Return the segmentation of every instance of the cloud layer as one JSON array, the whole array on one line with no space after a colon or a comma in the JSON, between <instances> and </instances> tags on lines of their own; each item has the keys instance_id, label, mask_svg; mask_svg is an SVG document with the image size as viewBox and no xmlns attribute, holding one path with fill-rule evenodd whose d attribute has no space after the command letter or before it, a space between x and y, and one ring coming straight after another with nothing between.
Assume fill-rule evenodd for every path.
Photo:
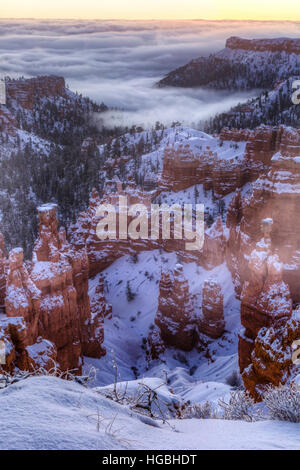
<instances>
[{"instance_id":1,"label":"cloud layer","mask_svg":"<svg viewBox=\"0 0 300 470\"><path fill-rule=\"evenodd\" d=\"M1 20L0 25L0 74L15 76L30 76L52 74L64 76L72 89L81 92L99 102L103 101L108 105L125 109L126 113L119 117L124 122L150 124L158 120L168 123L177 120L192 123L228 108L246 97L239 95L227 96L223 93L209 93L202 90L158 90L153 88L153 84L169 71L186 63L193 58L223 49L226 38L233 35L248 37L300 37L300 22L281 22L201 21L122 21L28 20Z\"/></svg>"}]
</instances>

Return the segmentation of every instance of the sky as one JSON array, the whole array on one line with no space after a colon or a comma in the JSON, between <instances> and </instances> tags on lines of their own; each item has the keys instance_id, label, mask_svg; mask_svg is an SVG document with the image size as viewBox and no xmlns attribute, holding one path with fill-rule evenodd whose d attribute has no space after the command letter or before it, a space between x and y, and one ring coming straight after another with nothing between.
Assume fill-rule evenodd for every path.
<instances>
[{"instance_id":1,"label":"sky","mask_svg":"<svg viewBox=\"0 0 300 470\"><path fill-rule=\"evenodd\" d=\"M1 2L0 18L51 18L100 19L216 19L283 20L300 20L300 9L299 0L287 0L283 1L273 0L254 0L248 1L232 0L118 0L10 0Z\"/></svg>"}]
</instances>

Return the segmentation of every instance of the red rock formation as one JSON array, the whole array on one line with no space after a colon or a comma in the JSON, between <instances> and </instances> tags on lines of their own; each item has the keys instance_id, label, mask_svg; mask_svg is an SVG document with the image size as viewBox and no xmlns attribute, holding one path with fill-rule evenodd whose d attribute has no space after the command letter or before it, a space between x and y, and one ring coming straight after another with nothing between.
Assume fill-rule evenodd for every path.
<instances>
[{"instance_id":1,"label":"red rock formation","mask_svg":"<svg viewBox=\"0 0 300 470\"><path fill-rule=\"evenodd\" d=\"M70 241L76 249L86 248L89 260L89 276L93 277L107 267L111 265L114 261L122 256L148 250L152 250L160 248L168 252L176 252L181 260L187 262L196 262L210 269L224 262L226 244L221 219L218 219L211 228L206 230L204 238L204 244L202 250L186 250L186 241L183 230L183 239L174 239L174 228L173 221L171 224L170 239L164 239L161 235L162 222L160 219L159 230L159 239L151 238L150 209L152 194L141 191L130 185L123 190L121 183L115 181L109 183L105 189L104 198L100 200L98 193L93 191L88 210L84 213L80 213L77 222L70 228L69 235ZM129 236L125 239L119 237L118 217L119 205L119 196L123 196L127 198L127 206L138 203L144 204L148 209L148 239L133 239ZM97 225L101 219L96 215L97 209L100 204L112 204L115 208L117 216L117 227L115 239L110 239L100 240L97 235ZM128 217L128 225L132 219L132 217Z\"/></svg>"},{"instance_id":2,"label":"red rock formation","mask_svg":"<svg viewBox=\"0 0 300 470\"><path fill-rule=\"evenodd\" d=\"M272 135L273 146L267 146L265 142L261 147L262 151L271 152L272 148L275 154L271 160L271 168L267 175L259 178L254 184L253 194L247 198L243 198L237 193L228 210L227 227L227 245L226 258L228 266L233 275L237 294L242 297L241 319L245 330L240 334L239 347L239 361L245 385L257 399L267 383L277 385L286 380L291 368L291 340L296 338L297 325L291 328L292 303L300 300L298 285L300 265L300 240L298 235L300 226L298 206L300 202L299 158L300 152L300 131L282 126ZM264 222L264 238L257 243L262 218Z\"/></svg>"},{"instance_id":3,"label":"red rock formation","mask_svg":"<svg viewBox=\"0 0 300 470\"><path fill-rule=\"evenodd\" d=\"M208 147L198 152L193 152L189 145L170 146L166 147L164 154L164 164L161 178L158 183L161 188L165 190L179 191L196 184L202 184L205 190L213 189L215 198L219 198L240 188L248 181L253 181L260 175L269 169L272 156L281 146L282 127L276 128L266 126L262 126L253 131L232 129L224 128L219 135L220 141L245 142L245 148L243 158L235 158L234 153L231 159L219 157L217 152Z\"/></svg>"},{"instance_id":4,"label":"red rock formation","mask_svg":"<svg viewBox=\"0 0 300 470\"><path fill-rule=\"evenodd\" d=\"M287 128L281 127L277 139L277 149L280 153L286 157L299 157L300 141L300 130L293 128Z\"/></svg>"},{"instance_id":5,"label":"red rock formation","mask_svg":"<svg viewBox=\"0 0 300 470\"><path fill-rule=\"evenodd\" d=\"M249 337L254 339L261 328L265 326L270 326L277 322L287 321L292 313L292 302L288 285L282 281L282 266L277 255L270 254L266 251L257 251L257 249L253 251L249 264L251 275L250 281L246 281L244 285L241 297L242 303L241 316L242 324L245 327Z\"/></svg>"},{"instance_id":6,"label":"red rock formation","mask_svg":"<svg viewBox=\"0 0 300 470\"><path fill-rule=\"evenodd\" d=\"M176 265L173 273L162 273L161 278L158 311L155 320L155 324L159 327L162 338L165 344L179 348L186 351L191 350L195 345L197 338L193 305L191 301L188 283L183 274L183 269L181 265Z\"/></svg>"},{"instance_id":7,"label":"red rock formation","mask_svg":"<svg viewBox=\"0 0 300 470\"><path fill-rule=\"evenodd\" d=\"M225 141L242 142L246 142L245 153L245 162L246 166L245 170L245 176L251 180L258 176L261 171L266 169L270 165L271 159L276 151L278 151L280 147L280 137L282 133L282 127L273 127L262 125L254 130L242 129L233 129L223 128L220 134L220 140ZM252 174L246 175L247 170Z\"/></svg>"},{"instance_id":8,"label":"red rock formation","mask_svg":"<svg viewBox=\"0 0 300 470\"><path fill-rule=\"evenodd\" d=\"M82 353L90 353L89 341L93 342L97 340L99 344L94 349L99 357L105 353L100 347L103 339L99 334L96 339L91 336L89 322L91 318L88 290L88 259L85 249L74 251L67 242L64 230L57 231L56 205L46 205L39 208L40 232L34 247L34 262L31 273L32 278L42 293L42 298L40 311L41 327L41 335L57 345L57 357L62 369L73 368L81 370L82 360Z\"/></svg>"},{"instance_id":9,"label":"red rock formation","mask_svg":"<svg viewBox=\"0 0 300 470\"><path fill-rule=\"evenodd\" d=\"M263 394L267 385L277 386L284 383L289 379L298 374L298 369L296 365L292 363L292 352L293 354L292 343L300 338L300 323L299 316L293 315L291 319L284 324L275 324L269 328L262 328L256 337L249 367L245 369L242 376L245 386L256 400L261 400Z\"/></svg>"},{"instance_id":10,"label":"red rock formation","mask_svg":"<svg viewBox=\"0 0 300 470\"><path fill-rule=\"evenodd\" d=\"M0 317L0 340L5 342L6 355L4 369L11 372L16 366L20 369L32 370L41 367L48 368L52 368L56 361L56 348L50 341L46 341L39 336L40 304L40 299L41 293L32 281L24 264L23 259L23 249L15 249L10 252L9 259L9 267L7 275L7 280L5 304L5 314Z\"/></svg>"},{"instance_id":11,"label":"red rock formation","mask_svg":"<svg viewBox=\"0 0 300 470\"><path fill-rule=\"evenodd\" d=\"M47 204L38 208L39 222L39 235L34 245L33 256L33 262L49 262L58 263L60 259L60 254L59 250L60 246L60 242L58 232L58 222L56 214L57 206L54 204Z\"/></svg>"},{"instance_id":12,"label":"red rock formation","mask_svg":"<svg viewBox=\"0 0 300 470\"><path fill-rule=\"evenodd\" d=\"M27 345L34 344L39 336L38 331L39 327L40 301L41 293L37 288L30 278L27 270L24 264L23 251L20 247L11 251L9 257L9 267L7 275L7 280L5 304L5 312L8 317L22 317L24 320L26 328Z\"/></svg>"},{"instance_id":13,"label":"red rock formation","mask_svg":"<svg viewBox=\"0 0 300 470\"><path fill-rule=\"evenodd\" d=\"M122 188L122 184L118 181L109 181L106 185L103 199L101 201L98 194L95 190L92 193L89 207L86 213L79 214L78 221L70 228L70 237L71 243L78 249L86 246L89 260L89 276L93 277L110 265L121 256L149 249L158 248L158 243L143 239L132 240L129 236L125 239L120 239L118 235L119 229L117 216L116 238L101 240L97 235L97 226L101 219L97 214L97 209L100 204L110 204L114 206L117 214L119 209L119 196L123 196L127 198L127 208L137 203L143 204L149 208L151 204L151 194L142 192L132 185L128 185L124 192ZM132 218L128 217L128 225Z\"/></svg>"},{"instance_id":14,"label":"red rock formation","mask_svg":"<svg viewBox=\"0 0 300 470\"><path fill-rule=\"evenodd\" d=\"M251 161L251 169L256 169L255 176L256 177L260 175L261 171L266 169L270 165L271 159L275 153L278 139L282 131L280 127L278 128L274 128L267 126L260 126L249 134L247 145L246 143L245 158L250 163ZM256 166L252 164L255 162Z\"/></svg>"},{"instance_id":15,"label":"red rock formation","mask_svg":"<svg viewBox=\"0 0 300 470\"><path fill-rule=\"evenodd\" d=\"M197 184L202 184L205 190L213 189L215 197L219 198L233 191L237 188L242 186L248 179L248 171L244 163L234 158L225 160L218 157L217 153L209 147L197 153L193 152L189 145L181 145L178 147L166 147L164 154L164 163L161 178L158 182L158 184L162 190L171 190L177 192Z\"/></svg>"},{"instance_id":16,"label":"red rock formation","mask_svg":"<svg viewBox=\"0 0 300 470\"><path fill-rule=\"evenodd\" d=\"M74 250L67 241L65 229L61 228L58 235L59 239L61 256L72 266L72 272L73 284L75 288L77 296L77 302L79 325L79 333L82 352L84 356L99 357L105 356L105 349L101 346L104 340L103 321L103 316L109 312L109 306L105 303L104 291L100 293L101 285L98 289L98 294L94 300L93 309L91 312L88 290L89 270L89 265L87 253L85 248Z\"/></svg>"},{"instance_id":17,"label":"red rock formation","mask_svg":"<svg viewBox=\"0 0 300 470\"><path fill-rule=\"evenodd\" d=\"M16 361L16 349L11 337L10 334L8 325L3 321L3 318L0 318L0 372L4 370L11 373L14 370Z\"/></svg>"},{"instance_id":18,"label":"red rock formation","mask_svg":"<svg viewBox=\"0 0 300 470\"><path fill-rule=\"evenodd\" d=\"M221 141L245 142L248 141L251 136L252 131L251 131L247 129L237 129L224 127L221 131L219 136Z\"/></svg>"},{"instance_id":19,"label":"red rock formation","mask_svg":"<svg viewBox=\"0 0 300 470\"><path fill-rule=\"evenodd\" d=\"M103 277L99 275L99 279L91 305L91 309L92 315L93 317L97 316L101 316L102 320L103 321L105 317L106 318L111 318L112 316L112 306L106 303L106 301L104 291L104 284Z\"/></svg>"},{"instance_id":20,"label":"red rock formation","mask_svg":"<svg viewBox=\"0 0 300 470\"><path fill-rule=\"evenodd\" d=\"M22 370L28 370L30 366L29 356L26 348L28 344L27 331L25 323L22 317L6 317L0 319L0 340L5 352L3 360L1 360L0 369L1 371L1 368L8 372L12 372L17 367Z\"/></svg>"},{"instance_id":21,"label":"red rock formation","mask_svg":"<svg viewBox=\"0 0 300 470\"><path fill-rule=\"evenodd\" d=\"M237 49L262 52L266 51L277 52L284 52L291 53L300 54L300 39L273 38L275 39L254 39L250 40L237 37L230 37L226 42L226 47L234 50Z\"/></svg>"},{"instance_id":22,"label":"red rock formation","mask_svg":"<svg viewBox=\"0 0 300 470\"><path fill-rule=\"evenodd\" d=\"M218 282L212 279L204 281L202 296L202 311L203 317L199 323L199 331L210 337L215 339L220 337L224 332L225 327L224 314L223 299L223 295L221 287Z\"/></svg>"},{"instance_id":23,"label":"red rock formation","mask_svg":"<svg viewBox=\"0 0 300 470\"><path fill-rule=\"evenodd\" d=\"M245 282L241 296L241 322L244 328L239 341L239 361L243 379L248 390L257 398L256 388L268 383L279 384L279 375L275 370L277 366L273 363L278 355L273 351L273 360L269 358L264 348L268 349L266 338L272 337L271 344L275 345L275 335L279 343L286 330L288 322L292 315L292 301L288 285L282 280L283 272L283 266L277 253L273 254L271 239L271 231L272 225L271 220L264 220L263 225L264 236L256 245L249 258L249 280ZM285 363L279 366L282 374L285 367ZM259 368L264 368L264 374Z\"/></svg>"},{"instance_id":24,"label":"red rock formation","mask_svg":"<svg viewBox=\"0 0 300 470\"><path fill-rule=\"evenodd\" d=\"M90 317L86 323L85 338L83 345L85 355L91 357L100 357L106 354L105 348L102 345L104 338L104 318L112 318L112 305L107 304L104 293L104 285L102 276L100 276L91 304L91 313Z\"/></svg>"},{"instance_id":25,"label":"red rock formation","mask_svg":"<svg viewBox=\"0 0 300 470\"><path fill-rule=\"evenodd\" d=\"M35 343L31 345L27 334L28 330L22 317L0 317L0 340L4 348L5 354L4 352L3 364L0 363L0 371L3 370L10 373L14 372L16 368L22 370L27 370L32 371L41 368L48 370L52 369L57 364L56 357L56 348L54 344L40 337L38 337Z\"/></svg>"},{"instance_id":26,"label":"red rock formation","mask_svg":"<svg viewBox=\"0 0 300 470\"><path fill-rule=\"evenodd\" d=\"M300 302L300 296L298 286L300 263L300 220L298 208L300 203L299 157L300 153L300 132L289 128L282 128L277 140L276 147L278 151L272 159L272 166L267 175L258 179L254 184L254 189L251 197L243 201L242 218L240 222L240 259L246 256L250 246L257 241L259 230L260 219L273 218L273 227L271 237L273 246L277 251L283 264L283 278L290 288L293 301ZM240 280L243 283L245 277ZM241 277L244 273L240 272Z\"/></svg>"},{"instance_id":27,"label":"red rock formation","mask_svg":"<svg viewBox=\"0 0 300 470\"><path fill-rule=\"evenodd\" d=\"M39 208L40 229L38 238L34 246L33 262L28 264L30 271L29 273L23 262L23 251L17 248L10 253L5 302L5 313L0 320L0 340L6 341L7 355L6 369L11 370L16 366L22 369L41 367L52 368L55 360L62 370L74 369L80 374L83 354L99 358L106 353L102 345L104 339L103 324L103 316L111 314L111 307L106 304L103 289L103 283L99 285L91 314L88 287L89 264L85 247L77 250L67 242L65 229L57 230L56 204L48 204Z\"/></svg>"},{"instance_id":28,"label":"red rock formation","mask_svg":"<svg viewBox=\"0 0 300 470\"><path fill-rule=\"evenodd\" d=\"M189 145L181 145L177 148L170 146L166 146L164 153L163 167L162 180L158 183L165 189L170 189L172 186L172 190L177 191L187 188L199 182L198 171L200 158L200 155L195 155ZM210 167L209 158L216 158L216 155L213 155L212 152L206 152L202 157L202 168L203 176L205 177L209 167Z\"/></svg>"},{"instance_id":29,"label":"red rock formation","mask_svg":"<svg viewBox=\"0 0 300 470\"><path fill-rule=\"evenodd\" d=\"M45 97L55 97L59 96L66 97L65 81L63 77L51 76L41 76L31 79L23 79L7 81L6 84L7 100L15 99L24 109L33 109L36 100Z\"/></svg>"},{"instance_id":30,"label":"red rock formation","mask_svg":"<svg viewBox=\"0 0 300 470\"><path fill-rule=\"evenodd\" d=\"M158 358L164 351L165 346L173 346L186 351L190 350L195 346L199 345L199 332L214 339L218 338L224 333L225 325L223 303L223 295L221 287L215 280L211 279L204 282L202 296L202 315L197 316L197 310L201 310L199 303L199 296L190 294L188 282L183 275L183 270L181 265L176 265L174 272L162 273L161 277L158 310L155 319L156 329L150 332L148 340L149 348L149 355L154 359Z\"/></svg>"}]
</instances>

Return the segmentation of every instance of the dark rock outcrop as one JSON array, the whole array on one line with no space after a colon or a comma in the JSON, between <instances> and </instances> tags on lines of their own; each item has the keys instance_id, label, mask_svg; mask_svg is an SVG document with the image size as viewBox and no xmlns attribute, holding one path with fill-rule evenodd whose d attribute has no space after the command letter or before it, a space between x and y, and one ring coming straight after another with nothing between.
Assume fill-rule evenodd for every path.
<instances>
[{"instance_id":1,"label":"dark rock outcrop","mask_svg":"<svg viewBox=\"0 0 300 470\"><path fill-rule=\"evenodd\" d=\"M190 351L194 346L197 339L196 328L196 324L194 316L194 310L189 291L188 283L183 274L183 270L181 265L177 265L172 273L162 273L160 283L160 289L158 310L155 319L155 324L159 327L162 339L166 345L173 346L186 351Z\"/></svg>"}]
</instances>

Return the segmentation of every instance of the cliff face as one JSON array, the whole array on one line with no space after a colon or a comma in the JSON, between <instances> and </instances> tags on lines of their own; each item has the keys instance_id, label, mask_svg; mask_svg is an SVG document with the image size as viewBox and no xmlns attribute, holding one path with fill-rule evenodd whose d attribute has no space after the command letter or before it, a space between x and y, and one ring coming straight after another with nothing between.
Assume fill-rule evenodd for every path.
<instances>
[{"instance_id":1,"label":"cliff face","mask_svg":"<svg viewBox=\"0 0 300 470\"><path fill-rule=\"evenodd\" d=\"M279 259L278 253L274 251L271 240L271 220L263 221L264 237L257 243L249 258L249 278L244 284L241 296L241 322L244 328L239 338L239 363L245 385L255 398L259 399L260 393L267 384L279 385L288 378L289 369L292 365L291 357L292 357L291 347L300 327L300 323L296 321L290 321L292 314L292 301L288 285L283 280L283 266Z\"/></svg>"},{"instance_id":2,"label":"cliff face","mask_svg":"<svg viewBox=\"0 0 300 470\"><path fill-rule=\"evenodd\" d=\"M158 184L164 190L177 192L197 184L202 184L205 190L213 189L217 199L242 186L247 180L247 169L243 162L233 159L226 160L219 159L216 152L208 148L199 153L193 152L187 144L185 147L181 146L179 148L167 147L164 153L164 164L161 178Z\"/></svg>"},{"instance_id":3,"label":"cliff face","mask_svg":"<svg viewBox=\"0 0 300 470\"><path fill-rule=\"evenodd\" d=\"M162 189L177 192L196 184L202 184L205 190L213 190L215 197L220 198L240 188L246 183L254 180L269 169L273 155L284 145L281 141L284 132L282 127L277 128L262 126L253 131L232 129L223 129L219 137L219 146L208 146L200 151L193 150L189 145L167 146L164 153L164 161L162 174L158 184ZM228 153L221 154L224 143L245 143L244 147L231 145L231 158L228 158Z\"/></svg>"},{"instance_id":4,"label":"cliff face","mask_svg":"<svg viewBox=\"0 0 300 470\"><path fill-rule=\"evenodd\" d=\"M63 229L58 232L57 228L56 205L50 204L39 207L39 217L40 221L39 236L35 244L32 262L26 267L23 261L23 253L21 249L15 249L10 253L8 270L6 275L5 312L0 319L0 326L7 350L6 369L11 370L16 366L22 369L29 369L41 366L51 368L56 361L62 370L75 369L77 373L81 371L83 354L99 358L106 353L102 345L104 339L103 324L103 316L111 313L111 308L106 304L104 294L100 287L91 313L88 291L88 259L85 249L75 250L66 240L66 235Z\"/></svg>"},{"instance_id":5,"label":"cliff face","mask_svg":"<svg viewBox=\"0 0 300 470\"><path fill-rule=\"evenodd\" d=\"M14 80L6 82L6 91L8 100L16 100L23 108L31 110L37 100L46 97L66 97L65 85L65 81L63 77L51 76L40 76L32 79L26 79Z\"/></svg>"},{"instance_id":6,"label":"cliff face","mask_svg":"<svg viewBox=\"0 0 300 470\"><path fill-rule=\"evenodd\" d=\"M300 54L300 39L287 39L283 38L271 39L256 39L250 40L237 37L230 37L226 42L226 48L234 50L258 51L261 52L267 51L276 52L284 52L291 53Z\"/></svg>"},{"instance_id":7,"label":"cliff face","mask_svg":"<svg viewBox=\"0 0 300 470\"><path fill-rule=\"evenodd\" d=\"M243 201L240 225L240 261L249 253L249 246L257 240L260 229L259 224L261 220L271 218L273 222L271 238L273 247L278 251L280 258L283 263L283 278L290 288L293 300L296 302L300 300L298 287L298 274L300 266L300 259L299 255L300 241L298 236L300 220L297 208L300 196L299 173L298 169L300 148L300 136L299 131L287 128L282 130L278 147L279 151L272 157L270 170L266 176L258 179L254 184L254 190L251 197Z\"/></svg>"},{"instance_id":8,"label":"cliff face","mask_svg":"<svg viewBox=\"0 0 300 470\"><path fill-rule=\"evenodd\" d=\"M254 183L251 197L243 198L238 190L232 200L227 215L227 243L226 256L227 264L232 273L237 295L241 297L241 321L244 328L240 335L239 344L239 362L245 386L255 398L259 400L266 385L270 384L277 385L286 381L293 373L294 367L291 360L292 353L291 346L299 333L299 318L294 316L292 310L293 303L299 302L298 282L300 265L299 254L299 215L297 209L299 202L299 173L300 135L299 130L280 126L273 135L273 155L269 172ZM264 235L261 239L261 228ZM264 145L265 151L269 148Z\"/></svg>"}]
</instances>

